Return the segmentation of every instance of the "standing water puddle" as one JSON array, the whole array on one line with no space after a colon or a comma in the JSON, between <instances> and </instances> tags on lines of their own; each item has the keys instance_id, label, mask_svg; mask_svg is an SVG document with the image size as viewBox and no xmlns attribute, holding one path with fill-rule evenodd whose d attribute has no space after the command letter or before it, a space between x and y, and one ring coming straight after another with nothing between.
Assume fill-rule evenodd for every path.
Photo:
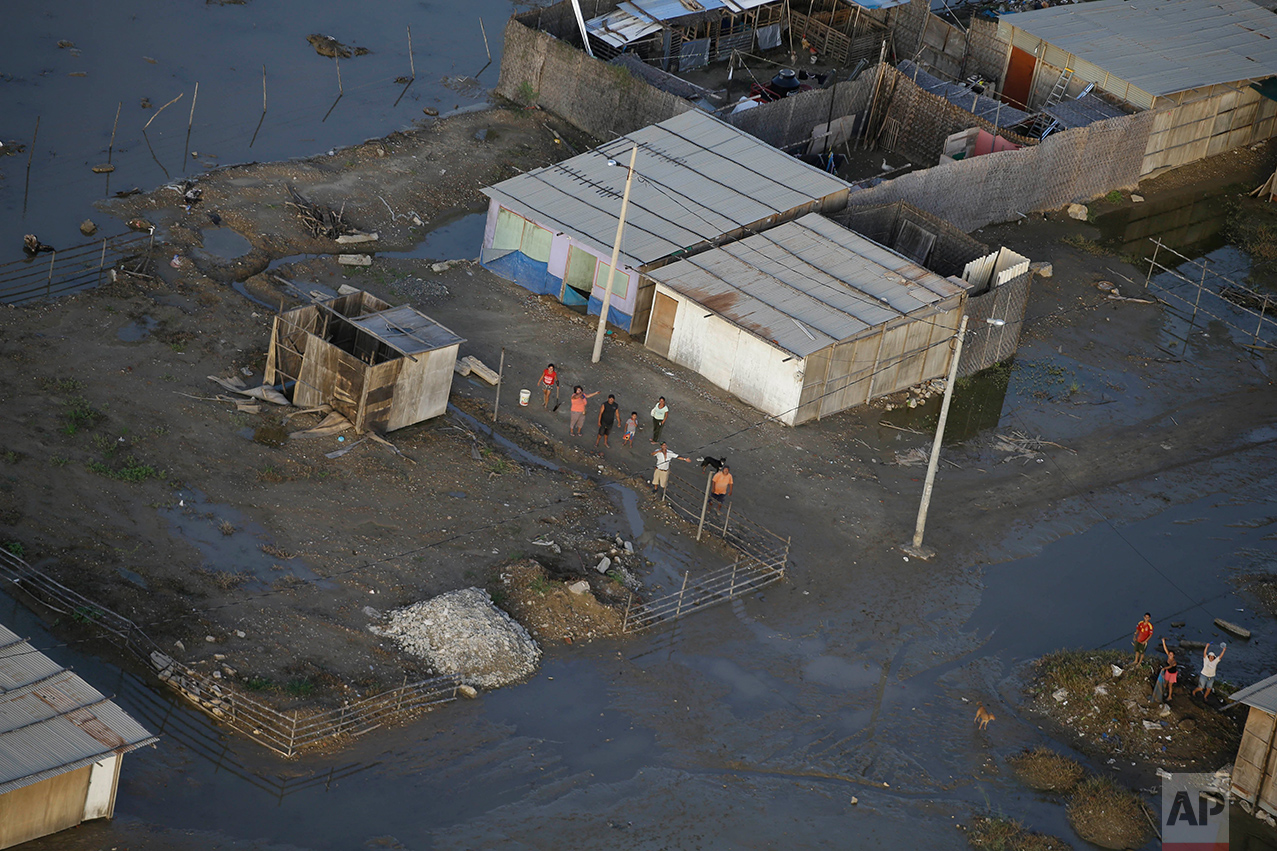
<instances>
[{"instance_id":1,"label":"standing water puddle","mask_svg":"<svg viewBox=\"0 0 1277 851\"><path fill-rule=\"evenodd\" d=\"M207 254L220 259L228 260L240 257L252 250L250 241L232 229L226 227L205 228L201 232L203 251Z\"/></svg>"},{"instance_id":2,"label":"standing water puddle","mask_svg":"<svg viewBox=\"0 0 1277 851\"><path fill-rule=\"evenodd\" d=\"M117 332L117 338L124 342L138 342L148 337L158 325L158 321L149 316L144 316L119 328Z\"/></svg>"},{"instance_id":3,"label":"standing water puddle","mask_svg":"<svg viewBox=\"0 0 1277 851\"><path fill-rule=\"evenodd\" d=\"M263 546L272 546L273 538L263 527L249 519L241 512L228 506L209 503L201 492L192 490L181 495L178 503L159 511L169 522L175 536L188 542L200 552L207 568L228 574L248 573L257 582L268 585L285 576L290 576L328 588L336 587L330 581L322 579L297 558L286 558L263 551Z\"/></svg>"},{"instance_id":4,"label":"standing water puddle","mask_svg":"<svg viewBox=\"0 0 1277 851\"><path fill-rule=\"evenodd\" d=\"M410 250L402 252L381 252L385 255L404 258L422 258L440 261L470 259L477 257L483 239L487 216L485 212L476 212L464 216L456 220L442 225L429 232L423 240Z\"/></svg>"}]
</instances>

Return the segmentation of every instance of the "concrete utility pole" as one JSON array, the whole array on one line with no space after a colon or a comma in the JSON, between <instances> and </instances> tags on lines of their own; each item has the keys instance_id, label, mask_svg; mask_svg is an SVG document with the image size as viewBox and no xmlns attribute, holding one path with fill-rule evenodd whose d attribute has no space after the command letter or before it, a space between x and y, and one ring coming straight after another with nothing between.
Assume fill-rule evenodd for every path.
<instances>
[{"instance_id":1,"label":"concrete utility pole","mask_svg":"<svg viewBox=\"0 0 1277 851\"><path fill-rule=\"evenodd\" d=\"M592 363L599 363L606 331L607 316L610 308L613 282L619 257L623 229L628 206L637 153L637 144L634 144L632 151L625 184L609 271L601 304L601 308L592 357ZM609 161L609 166L616 163Z\"/></svg>"},{"instance_id":2,"label":"concrete utility pole","mask_svg":"<svg viewBox=\"0 0 1277 851\"><path fill-rule=\"evenodd\" d=\"M932 447L921 501L912 543L902 548L906 553L922 559L928 559L934 555L934 550L923 546L923 538L927 513L933 490L934 480L938 465L940 451L954 387L963 341L967 328L968 318L964 315L961 319L951 356L939 419Z\"/></svg>"}]
</instances>

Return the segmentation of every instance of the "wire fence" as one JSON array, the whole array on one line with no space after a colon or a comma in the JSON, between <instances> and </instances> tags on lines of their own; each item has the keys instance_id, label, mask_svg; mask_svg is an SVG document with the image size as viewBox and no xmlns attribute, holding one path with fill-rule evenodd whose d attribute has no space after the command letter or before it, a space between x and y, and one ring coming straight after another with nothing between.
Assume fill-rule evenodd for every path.
<instances>
[{"instance_id":1,"label":"wire fence","mask_svg":"<svg viewBox=\"0 0 1277 851\"><path fill-rule=\"evenodd\" d=\"M706 506L704 486L678 477L672 470L662 498L680 519L700 527L703 507L706 511L702 534L720 538L744 555L764 564L770 564L779 560L782 571L787 561L790 543L789 538L783 538L748 518L729 502L717 509L712 501Z\"/></svg>"},{"instance_id":2,"label":"wire fence","mask_svg":"<svg viewBox=\"0 0 1277 851\"><path fill-rule=\"evenodd\" d=\"M52 298L99 285L112 268L126 263L141 254L146 254L141 266L149 266L153 234L129 232L32 257L0 264L0 303L16 304L41 298Z\"/></svg>"},{"instance_id":3,"label":"wire fence","mask_svg":"<svg viewBox=\"0 0 1277 851\"><path fill-rule=\"evenodd\" d=\"M1155 250L1149 260L1149 269L1145 284L1146 289L1155 289L1169 307L1187 312L1191 330L1200 313L1227 326L1252 341L1241 345L1252 349L1265 350L1277 347L1277 295L1258 291L1237 282L1211 269L1207 259L1194 260L1177 252L1154 237ZM1158 257L1168 255L1173 256L1174 267L1158 262Z\"/></svg>"},{"instance_id":4,"label":"wire fence","mask_svg":"<svg viewBox=\"0 0 1277 851\"><path fill-rule=\"evenodd\" d=\"M230 680L197 671L167 655L136 623L72 590L10 552L0 549L0 579L8 582L13 592L49 611L113 637L113 642L145 664L150 671L184 698L218 722L287 758L342 737L359 736L385 725L402 721L457 698L462 682L452 675L418 680L329 710L282 712L239 690Z\"/></svg>"},{"instance_id":5,"label":"wire fence","mask_svg":"<svg viewBox=\"0 0 1277 851\"><path fill-rule=\"evenodd\" d=\"M719 538L740 553L734 562L692 580L690 572L685 572L681 586L677 592L636 604L632 598L624 613L622 629L624 633L638 632L737 597L784 579L790 548L790 539L781 537L746 517L729 502L719 508L708 502L705 489L671 472L661 500L681 519L698 528L700 534Z\"/></svg>"},{"instance_id":6,"label":"wire fence","mask_svg":"<svg viewBox=\"0 0 1277 851\"><path fill-rule=\"evenodd\" d=\"M710 572L693 582L689 573L685 573L679 591L666 596L627 607L624 617L622 631L626 633L638 632L746 594L781 580L785 574L785 558L783 554L772 563L763 563L749 556L745 556L726 566Z\"/></svg>"}]
</instances>

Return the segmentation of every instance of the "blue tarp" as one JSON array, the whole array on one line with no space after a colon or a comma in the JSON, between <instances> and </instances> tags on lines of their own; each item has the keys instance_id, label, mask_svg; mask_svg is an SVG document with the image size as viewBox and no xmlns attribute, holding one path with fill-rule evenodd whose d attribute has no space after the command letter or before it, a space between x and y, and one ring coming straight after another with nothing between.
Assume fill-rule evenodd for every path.
<instances>
[{"instance_id":1,"label":"blue tarp","mask_svg":"<svg viewBox=\"0 0 1277 851\"><path fill-rule=\"evenodd\" d=\"M486 256L489 252L485 251L481 261L481 265L503 278L516 283L538 294L549 294L558 297L563 287L562 280L548 273L548 263L536 261L516 250L490 258Z\"/></svg>"}]
</instances>

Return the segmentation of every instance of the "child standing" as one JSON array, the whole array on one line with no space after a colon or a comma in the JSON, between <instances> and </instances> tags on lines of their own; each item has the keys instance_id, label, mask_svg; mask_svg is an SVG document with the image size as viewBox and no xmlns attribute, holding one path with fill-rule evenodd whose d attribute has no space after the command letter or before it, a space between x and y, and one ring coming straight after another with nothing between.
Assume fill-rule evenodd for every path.
<instances>
[{"instance_id":1,"label":"child standing","mask_svg":"<svg viewBox=\"0 0 1277 851\"><path fill-rule=\"evenodd\" d=\"M634 438L638 427L638 412L632 412L625 425L625 429L623 437L623 441L624 445L632 447Z\"/></svg>"}]
</instances>

